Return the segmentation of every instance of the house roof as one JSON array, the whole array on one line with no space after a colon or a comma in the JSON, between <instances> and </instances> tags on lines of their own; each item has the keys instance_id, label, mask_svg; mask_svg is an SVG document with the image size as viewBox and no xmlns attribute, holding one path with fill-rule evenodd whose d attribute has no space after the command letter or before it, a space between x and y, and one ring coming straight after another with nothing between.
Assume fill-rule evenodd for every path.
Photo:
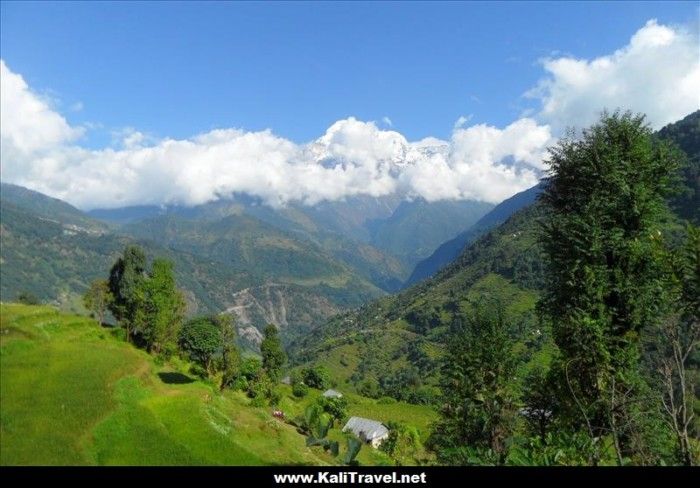
<instances>
[{"instance_id":1,"label":"house roof","mask_svg":"<svg viewBox=\"0 0 700 488\"><path fill-rule=\"evenodd\" d=\"M374 420L358 417L351 417L343 428L343 432L350 430L355 435L367 441L370 441L385 436L389 431L382 423Z\"/></svg>"},{"instance_id":2,"label":"house roof","mask_svg":"<svg viewBox=\"0 0 700 488\"><path fill-rule=\"evenodd\" d=\"M343 396L342 393L332 389L327 389L323 394L324 397L335 397L339 398Z\"/></svg>"}]
</instances>

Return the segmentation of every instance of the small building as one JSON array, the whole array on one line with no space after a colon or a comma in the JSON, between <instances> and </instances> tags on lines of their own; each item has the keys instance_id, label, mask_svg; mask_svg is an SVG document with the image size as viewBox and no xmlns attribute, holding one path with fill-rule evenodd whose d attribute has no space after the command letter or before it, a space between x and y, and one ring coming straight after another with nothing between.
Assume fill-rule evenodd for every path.
<instances>
[{"instance_id":1,"label":"small building","mask_svg":"<svg viewBox=\"0 0 700 488\"><path fill-rule=\"evenodd\" d=\"M327 389L322 395L323 397L330 398L342 398L343 394L337 391L332 389Z\"/></svg>"},{"instance_id":2,"label":"small building","mask_svg":"<svg viewBox=\"0 0 700 488\"><path fill-rule=\"evenodd\" d=\"M381 422L369 419L358 417L351 417L341 431L352 433L364 442L369 443L372 447L376 448L389 436L389 431Z\"/></svg>"}]
</instances>

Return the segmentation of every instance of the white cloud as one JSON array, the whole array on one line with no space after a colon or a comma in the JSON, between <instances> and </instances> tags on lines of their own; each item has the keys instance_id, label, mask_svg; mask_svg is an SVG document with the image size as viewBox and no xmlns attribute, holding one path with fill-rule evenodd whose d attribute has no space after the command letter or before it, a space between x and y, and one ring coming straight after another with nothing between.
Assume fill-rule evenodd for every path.
<instances>
[{"instance_id":1,"label":"white cloud","mask_svg":"<svg viewBox=\"0 0 700 488\"><path fill-rule=\"evenodd\" d=\"M562 57L545 61L544 67L549 76L530 94L542 100L542 108L502 128L481 124L468 126L469 118L460 116L448 141L431 137L409 142L401 133L389 129L392 121L366 122L351 117L335 122L316 140L300 145L268 131L251 132L232 128L214 130L185 139L156 139L131 127L114 133L114 146L99 150L82 148L77 142L84 129L72 126L2 62L1 178L71 202L84 209L142 204L202 204L240 191L258 196L273 206L295 201L311 204L362 194L380 196L396 193L428 199L472 199L497 202L535 184L543 168L546 148L554 142L554 136L566 125L584 126L594 121L601 109L620 107L646 112L656 128L698 108L700 70L697 55L697 39L682 30L663 26L651 21L634 35L627 46L608 56L587 60Z\"/></svg>"},{"instance_id":2,"label":"white cloud","mask_svg":"<svg viewBox=\"0 0 700 488\"><path fill-rule=\"evenodd\" d=\"M534 89L529 91L526 95L540 100L542 104L538 119L551 125L556 133L568 126L585 127L595 121L603 109L613 110L619 108L645 113L651 125L656 129L679 119L700 107L700 62L698 48L698 34L683 29L662 25L655 20L650 20L632 36L628 44L610 55L588 60L565 56L543 60L543 67L549 75Z\"/></svg>"},{"instance_id":3,"label":"white cloud","mask_svg":"<svg viewBox=\"0 0 700 488\"><path fill-rule=\"evenodd\" d=\"M0 60L0 142L1 158L0 173L3 179L15 177L22 174L25 169L22 165L31 163L30 157L76 139L82 135L83 129L71 127L63 117L53 110L43 98L30 90L23 78L9 69L3 60Z\"/></svg>"},{"instance_id":4,"label":"white cloud","mask_svg":"<svg viewBox=\"0 0 700 488\"><path fill-rule=\"evenodd\" d=\"M397 131L381 129L374 123L350 118L337 121L319 138L307 144L296 144L269 131L249 132L237 129L218 129L183 140L168 139L156 140L132 128L114 132L115 146L100 150L85 149L74 143L82 130L72 128L62 117L40 101L20 76L12 72L3 64L2 178L68 201L82 208L113 207L141 204L200 204L239 192L257 195L273 206L296 200L310 204L362 194L381 196L397 192L430 200L470 198L495 202L532 185L536 180L533 170L549 138L547 128L538 126L528 119L519 121L503 130L482 125L455 131L450 141L428 138L412 143ZM512 158L514 165L501 164L504 158Z\"/></svg>"},{"instance_id":5,"label":"white cloud","mask_svg":"<svg viewBox=\"0 0 700 488\"><path fill-rule=\"evenodd\" d=\"M461 128L471 120L473 116L471 114L467 116L462 115L458 118L453 127L455 129Z\"/></svg>"},{"instance_id":6,"label":"white cloud","mask_svg":"<svg viewBox=\"0 0 700 488\"><path fill-rule=\"evenodd\" d=\"M393 126L393 122L392 121L388 116L384 116L382 119L382 121L386 126L391 127Z\"/></svg>"}]
</instances>

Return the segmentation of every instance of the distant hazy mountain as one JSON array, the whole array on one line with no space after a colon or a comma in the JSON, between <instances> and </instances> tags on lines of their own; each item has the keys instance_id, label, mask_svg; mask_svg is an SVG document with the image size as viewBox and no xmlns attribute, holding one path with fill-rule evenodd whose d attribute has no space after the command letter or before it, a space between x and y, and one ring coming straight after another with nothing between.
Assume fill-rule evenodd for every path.
<instances>
[{"instance_id":1,"label":"distant hazy mountain","mask_svg":"<svg viewBox=\"0 0 700 488\"><path fill-rule=\"evenodd\" d=\"M48 220L65 224L73 225L94 231L106 231L108 226L104 223L89 217L83 212L69 204L61 200L47 196L43 194L17 185L5 183L0 183L0 197L3 202L10 203L16 207L30 211L40 217Z\"/></svg>"},{"instance_id":2,"label":"distant hazy mountain","mask_svg":"<svg viewBox=\"0 0 700 488\"><path fill-rule=\"evenodd\" d=\"M442 243L475 224L483 215L493 208L493 204L471 201L446 201L428 202L422 199L401 202L389 218L371 222L371 228L372 232L371 243L381 249L389 252L396 256L409 266L413 266L422 259L428 256Z\"/></svg>"},{"instance_id":3,"label":"distant hazy mountain","mask_svg":"<svg viewBox=\"0 0 700 488\"><path fill-rule=\"evenodd\" d=\"M495 207L475 224L452 239L442 244L427 258L418 263L404 286L410 286L433 275L457 258L466 246L488 231L504 222L517 211L533 203L541 190L542 186L538 185L519 193L505 200Z\"/></svg>"},{"instance_id":4,"label":"distant hazy mountain","mask_svg":"<svg viewBox=\"0 0 700 488\"><path fill-rule=\"evenodd\" d=\"M123 226L122 231L142 237L152 223L156 227L166 219L178 218L180 222L188 221L200 227L207 221L207 229L199 228L204 234L214 228L211 223L229 219L229 224L246 221L248 231L254 221L264 226L259 232L284 232L289 239L307 241L349 267L382 290L392 292L400 289L416 262L428 255L441 243L470 227L494 206L488 203L469 201L450 201L428 202L424 200L404 201L397 195L380 197L358 196L335 202L324 202L311 206L296 204L276 208L263 204L259 199L245 195L236 195L230 198L192 207L172 206L165 207L151 206L129 207L110 210L92 210L89 214ZM183 242L167 244L161 234L156 232L150 237L166 245L182 246ZM188 249L194 251L190 241Z\"/></svg>"}]
</instances>

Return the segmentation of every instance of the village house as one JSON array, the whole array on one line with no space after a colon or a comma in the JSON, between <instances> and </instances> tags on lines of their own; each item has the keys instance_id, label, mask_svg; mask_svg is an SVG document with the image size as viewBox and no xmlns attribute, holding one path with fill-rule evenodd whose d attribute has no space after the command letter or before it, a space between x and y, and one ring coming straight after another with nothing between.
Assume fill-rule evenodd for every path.
<instances>
[{"instance_id":1,"label":"village house","mask_svg":"<svg viewBox=\"0 0 700 488\"><path fill-rule=\"evenodd\" d=\"M322 395L327 398L342 398L343 394L337 391L332 389L327 389Z\"/></svg>"},{"instance_id":2,"label":"village house","mask_svg":"<svg viewBox=\"0 0 700 488\"><path fill-rule=\"evenodd\" d=\"M369 419L358 417L351 417L341 431L352 433L364 442L369 443L372 447L376 448L389 436L389 431L381 422Z\"/></svg>"}]
</instances>

